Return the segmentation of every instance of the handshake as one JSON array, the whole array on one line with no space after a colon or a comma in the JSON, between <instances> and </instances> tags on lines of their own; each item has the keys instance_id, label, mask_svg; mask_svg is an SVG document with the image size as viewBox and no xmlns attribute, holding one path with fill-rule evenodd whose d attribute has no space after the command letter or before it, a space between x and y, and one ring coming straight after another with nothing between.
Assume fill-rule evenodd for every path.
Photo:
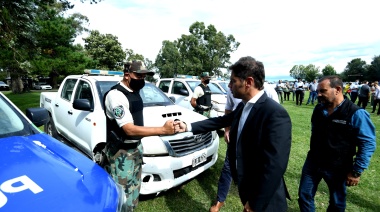
<instances>
[{"instance_id":1,"label":"handshake","mask_svg":"<svg viewBox=\"0 0 380 212\"><path fill-rule=\"evenodd\" d=\"M163 127L162 126L162 131L161 135L171 135L182 132L186 132L187 128L187 126L185 122L178 120L180 119L176 119L174 120L170 120L166 121Z\"/></svg>"}]
</instances>

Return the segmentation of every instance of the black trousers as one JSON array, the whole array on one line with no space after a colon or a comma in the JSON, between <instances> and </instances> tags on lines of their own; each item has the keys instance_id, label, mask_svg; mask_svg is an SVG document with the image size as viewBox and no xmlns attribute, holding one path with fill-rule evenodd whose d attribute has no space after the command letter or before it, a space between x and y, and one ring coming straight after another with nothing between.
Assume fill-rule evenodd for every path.
<instances>
[{"instance_id":1,"label":"black trousers","mask_svg":"<svg viewBox=\"0 0 380 212\"><path fill-rule=\"evenodd\" d=\"M362 104L362 108L365 109L366 109L367 103L368 105L369 98L367 97L363 97L359 96L358 104L356 104L360 107Z\"/></svg>"},{"instance_id":2,"label":"black trousers","mask_svg":"<svg viewBox=\"0 0 380 212\"><path fill-rule=\"evenodd\" d=\"M304 91L302 90L296 90L296 105L302 105L302 102L304 98Z\"/></svg>"}]
</instances>

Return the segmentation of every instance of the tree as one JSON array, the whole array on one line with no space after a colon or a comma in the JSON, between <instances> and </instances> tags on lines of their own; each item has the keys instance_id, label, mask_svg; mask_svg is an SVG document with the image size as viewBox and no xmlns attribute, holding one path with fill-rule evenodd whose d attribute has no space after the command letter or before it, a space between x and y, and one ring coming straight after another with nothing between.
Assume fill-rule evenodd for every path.
<instances>
[{"instance_id":1,"label":"tree","mask_svg":"<svg viewBox=\"0 0 380 212\"><path fill-rule=\"evenodd\" d=\"M64 11L72 8L74 6L67 0L14 0L10 1L6 0L0 0L0 67L5 71L9 72L12 80L12 89L13 93L18 93L22 92L22 85L21 76L27 74L27 70L24 69L29 62L35 55L39 53L37 44L38 44L36 35L40 29L38 22L38 17L45 14L49 11L49 7L53 5L59 7ZM88 0L92 3L95 3L101 0ZM83 2L86 0L80 0Z\"/></svg>"},{"instance_id":2,"label":"tree","mask_svg":"<svg viewBox=\"0 0 380 212\"><path fill-rule=\"evenodd\" d=\"M40 27L40 29L36 36L38 44L38 52L31 62L33 65L31 69L32 70L31 74L42 76L49 76L53 87L57 87L58 81L58 77L61 75L65 76L71 74L76 74L83 73L83 71L89 64L93 64L93 61L87 55L83 48L79 45L74 46L73 44L75 37L84 31L88 31L83 25L88 22L88 18L80 14L74 14L66 18L62 16L62 9L58 6L47 6L46 12L39 15L37 22Z\"/></svg>"},{"instance_id":3,"label":"tree","mask_svg":"<svg viewBox=\"0 0 380 212\"><path fill-rule=\"evenodd\" d=\"M304 72L305 74L305 78L304 78L307 82L311 82L315 79L316 79L320 76L320 72L319 67L314 66L316 65L310 64L309 65L305 67Z\"/></svg>"},{"instance_id":4,"label":"tree","mask_svg":"<svg viewBox=\"0 0 380 212\"><path fill-rule=\"evenodd\" d=\"M161 48L159 53L156 59L155 65L159 70L160 78L172 77L179 73L183 73L186 72L182 69L182 65L185 66L184 61L181 61L181 55L177 47L177 43L176 41L172 42L166 40L164 41L163 42L163 47Z\"/></svg>"},{"instance_id":5,"label":"tree","mask_svg":"<svg viewBox=\"0 0 380 212\"><path fill-rule=\"evenodd\" d=\"M365 79L362 77L366 76L367 72L366 66L366 62L359 58L357 58L352 60L349 62L348 63L342 74L342 77L343 81L354 81L357 79L361 80Z\"/></svg>"},{"instance_id":6,"label":"tree","mask_svg":"<svg viewBox=\"0 0 380 212\"><path fill-rule=\"evenodd\" d=\"M371 63L368 67L368 80L371 81L380 81L380 55L376 56L375 55Z\"/></svg>"},{"instance_id":7,"label":"tree","mask_svg":"<svg viewBox=\"0 0 380 212\"><path fill-rule=\"evenodd\" d=\"M89 54L93 59L98 61L98 64L96 68L101 69L120 70L120 66L118 64L126 58L126 52L123 51L121 44L116 36L109 34L100 34L98 30L93 30L87 38L82 38L85 42L85 48Z\"/></svg>"},{"instance_id":8,"label":"tree","mask_svg":"<svg viewBox=\"0 0 380 212\"><path fill-rule=\"evenodd\" d=\"M174 74L200 75L201 72L207 71L214 75L222 75L221 68L226 68L230 63L230 53L236 51L240 44L241 43L235 41L235 38L231 35L225 36L222 32L218 32L214 26L210 25L206 28L203 22L196 22L189 27L190 35L182 35L180 38L173 42L169 41L164 41L161 49L156 59L156 65L159 70L162 77L173 77Z\"/></svg>"},{"instance_id":9,"label":"tree","mask_svg":"<svg viewBox=\"0 0 380 212\"><path fill-rule=\"evenodd\" d=\"M329 65L324 66L326 67L322 69L322 75L325 76L335 75L337 74L336 71L333 66L332 66L328 64Z\"/></svg>"},{"instance_id":10,"label":"tree","mask_svg":"<svg viewBox=\"0 0 380 212\"><path fill-rule=\"evenodd\" d=\"M294 65L290 71L290 76L294 78L294 79L298 79L299 78L304 79L306 75L305 72L305 67L302 65Z\"/></svg>"}]
</instances>

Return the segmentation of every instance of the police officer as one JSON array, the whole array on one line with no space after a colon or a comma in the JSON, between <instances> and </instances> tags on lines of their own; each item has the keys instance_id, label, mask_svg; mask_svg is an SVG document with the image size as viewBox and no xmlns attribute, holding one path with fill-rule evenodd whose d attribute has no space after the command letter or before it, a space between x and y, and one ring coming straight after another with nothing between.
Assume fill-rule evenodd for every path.
<instances>
[{"instance_id":1,"label":"police officer","mask_svg":"<svg viewBox=\"0 0 380 212\"><path fill-rule=\"evenodd\" d=\"M154 73L146 69L142 61L127 62L124 66L124 76L121 82L112 87L105 95L104 100L105 111L107 122L106 158L108 159L110 166L110 173L115 181L123 186L127 197L126 210L131 212L137 206L141 183L141 179L143 152L143 147L141 143L141 138L146 136L174 134L177 131L173 120L169 120L161 127L144 127L143 118L143 102L138 91L144 87L146 74L152 76Z\"/></svg>"},{"instance_id":2,"label":"police officer","mask_svg":"<svg viewBox=\"0 0 380 212\"><path fill-rule=\"evenodd\" d=\"M211 108L211 91L208 85L210 81L208 72L202 72L200 76L201 78L201 84L198 85L194 90L194 92L191 100L191 104L194 109L194 111L199 113L207 117L209 117Z\"/></svg>"}]
</instances>

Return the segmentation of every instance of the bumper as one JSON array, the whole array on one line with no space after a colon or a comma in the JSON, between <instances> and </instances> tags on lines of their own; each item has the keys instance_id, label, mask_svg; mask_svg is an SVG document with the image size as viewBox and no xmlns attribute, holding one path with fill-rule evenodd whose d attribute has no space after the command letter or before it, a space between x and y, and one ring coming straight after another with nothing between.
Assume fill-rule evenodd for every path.
<instances>
[{"instance_id":1,"label":"bumper","mask_svg":"<svg viewBox=\"0 0 380 212\"><path fill-rule=\"evenodd\" d=\"M218 157L219 137L217 135L211 145L207 148L179 158L169 156L159 157L143 157L144 164L142 168L142 178L140 194L152 194L167 190L171 188L179 185L195 177L209 168L214 165ZM206 153L207 157L206 161L192 168L193 159L198 157L202 155L202 153Z\"/></svg>"}]
</instances>

